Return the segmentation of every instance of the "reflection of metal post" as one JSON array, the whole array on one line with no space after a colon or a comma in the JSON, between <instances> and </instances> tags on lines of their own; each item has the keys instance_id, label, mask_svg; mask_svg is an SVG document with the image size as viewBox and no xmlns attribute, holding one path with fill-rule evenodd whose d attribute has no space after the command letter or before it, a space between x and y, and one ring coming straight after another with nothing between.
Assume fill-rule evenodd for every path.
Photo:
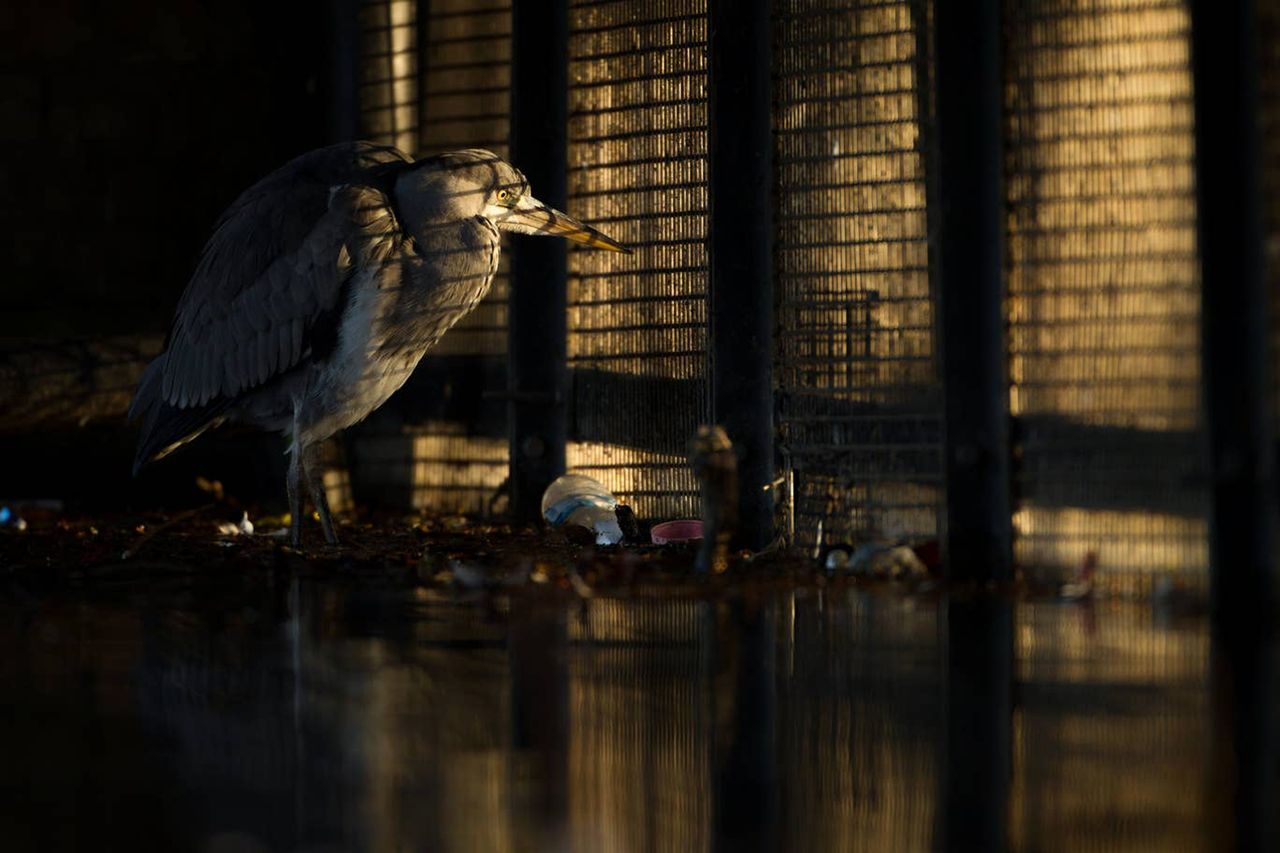
<instances>
[{"instance_id":1,"label":"reflection of metal post","mask_svg":"<svg viewBox=\"0 0 1280 853\"><path fill-rule=\"evenodd\" d=\"M972 0L966 3L937 3L934 8L937 151L936 164L940 347L945 400L946 564L952 579L1007 580L1011 569L1011 513L1009 493L1008 392L1005 375L1004 284L1004 201L1002 187L1002 0Z\"/></svg>"},{"instance_id":2,"label":"reflection of metal post","mask_svg":"<svg viewBox=\"0 0 1280 853\"><path fill-rule=\"evenodd\" d=\"M545 836L530 849L556 849L567 818L569 726L569 692L567 620L566 609L554 603L527 599L513 600L509 628L509 655L511 674L511 693L512 747L530 759L535 777L533 785L529 786L532 796L527 817Z\"/></svg>"},{"instance_id":3,"label":"reflection of metal post","mask_svg":"<svg viewBox=\"0 0 1280 853\"><path fill-rule=\"evenodd\" d=\"M1207 829L1214 849L1259 850L1280 850L1280 842L1273 814L1276 802L1276 738L1274 732L1272 683L1276 675L1270 637L1244 629L1244 636L1232 636L1232 630L1218 627L1211 642L1210 688L1212 732L1209 779L1207 789Z\"/></svg>"},{"instance_id":4,"label":"reflection of metal post","mask_svg":"<svg viewBox=\"0 0 1280 853\"><path fill-rule=\"evenodd\" d=\"M999 851L1007 848L1008 799L1011 773L1011 691L1013 667L1012 605L991 598L965 601L952 598L947 605L947 667L945 677L945 770L941 778L940 840L938 849Z\"/></svg>"},{"instance_id":5,"label":"reflection of metal post","mask_svg":"<svg viewBox=\"0 0 1280 853\"><path fill-rule=\"evenodd\" d=\"M1275 510L1272 398L1268 367L1268 325L1270 318L1264 261L1257 14L1253 0L1195 0L1191 5L1196 131L1196 174L1202 303L1202 370L1211 477L1212 691L1214 734L1209 816L1214 847L1245 850L1276 850L1274 738L1271 712L1274 514Z\"/></svg>"},{"instance_id":6,"label":"reflection of metal post","mask_svg":"<svg viewBox=\"0 0 1280 853\"><path fill-rule=\"evenodd\" d=\"M773 851L780 848L780 785L777 753L776 618L776 600L764 604L739 600L732 603L728 627L733 634L720 638L727 645L718 651L719 658L732 662L732 683L731 712L725 717L717 708L716 717L729 721L723 736L723 757L717 757L715 793L715 841L717 849Z\"/></svg>"},{"instance_id":7,"label":"reflection of metal post","mask_svg":"<svg viewBox=\"0 0 1280 853\"><path fill-rule=\"evenodd\" d=\"M772 374L773 321L771 76L772 61L769 0L711 0L709 7L709 126L711 283L710 288L710 366L713 420L724 428L740 456L739 477L741 545L761 549L773 539L773 499L767 487L774 475Z\"/></svg>"},{"instance_id":8,"label":"reflection of metal post","mask_svg":"<svg viewBox=\"0 0 1280 853\"><path fill-rule=\"evenodd\" d=\"M512 240L513 277L509 306L508 366L510 401L510 476L513 513L522 518L539 518L542 492L564 469L567 437L566 250L564 241L549 239ZM511 134L512 161L523 171L539 199L561 210L566 207L567 163L568 12L566 0L514 0L512 9Z\"/></svg>"}]
</instances>

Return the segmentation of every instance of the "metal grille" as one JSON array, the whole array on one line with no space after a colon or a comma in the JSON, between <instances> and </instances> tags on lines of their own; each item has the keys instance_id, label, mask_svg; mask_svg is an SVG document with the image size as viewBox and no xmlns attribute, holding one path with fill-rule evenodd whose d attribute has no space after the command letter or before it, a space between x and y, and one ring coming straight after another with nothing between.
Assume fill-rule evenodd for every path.
<instances>
[{"instance_id":1,"label":"metal grille","mask_svg":"<svg viewBox=\"0 0 1280 853\"><path fill-rule=\"evenodd\" d=\"M939 405L928 259L925 172L921 127L928 100L921 2L870 0L786 0L775 5L775 126L778 215L776 253L778 299L775 380L784 465L793 478L795 536L803 544L876 538L926 538L936 536L940 478Z\"/></svg>"},{"instance_id":2,"label":"metal grille","mask_svg":"<svg viewBox=\"0 0 1280 853\"><path fill-rule=\"evenodd\" d=\"M370 138L395 144L414 157L464 148L486 148L502 156L508 155L511 42L511 0L434 0L427 5L401 0L366 0L362 7L363 41L362 131ZM353 439L358 466L357 485L376 501L446 511L486 513L507 474L506 414L500 401L483 402L483 390L499 391L504 387L509 269L505 254L489 294L474 311L465 317L430 351L403 394L447 402L436 405L417 402L399 407L414 411L377 415ZM464 422L443 416L455 398L469 394Z\"/></svg>"},{"instance_id":3,"label":"metal grille","mask_svg":"<svg viewBox=\"0 0 1280 853\"><path fill-rule=\"evenodd\" d=\"M1077 566L1093 550L1111 585L1137 585L1154 572L1202 572L1206 564L1205 491L1196 485L1200 420L1198 318L1198 268L1196 259L1189 20L1183 0L1023 0L1009 3L1007 172L1011 407L1020 433L1020 508L1015 515L1016 557L1027 566Z\"/></svg>"},{"instance_id":4,"label":"metal grille","mask_svg":"<svg viewBox=\"0 0 1280 853\"><path fill-rule=\"evenodd\" d=\"M636 250L631 257L575 250L569 256L569 359L573 380L573 417L567 465L601 479L642 514L665 517L695 513L695 485L685 459L686 441L709 416L705 383L707 263L706 132L706 12L704 0L578 0L570 5L569 208L573 214L600 227Z\"/></svg>"},{"instance_id":5,"label":"metal grille","mask_svg":"<svg viewBox=\"0 0 1280 853\"><path fill-rule=\"evenodd\" d=\"M504 157L508 157L511 56L511 0L431 0L424 27L425 52L421 102L424 119L416 149L423 156L465 148L484 148ZM434 352L440 354L481 353L499 355L506 353L507 303L509 280L509 255L504 251L499 271L488 296L444 338Z\"/></svg>"}]
</instances>

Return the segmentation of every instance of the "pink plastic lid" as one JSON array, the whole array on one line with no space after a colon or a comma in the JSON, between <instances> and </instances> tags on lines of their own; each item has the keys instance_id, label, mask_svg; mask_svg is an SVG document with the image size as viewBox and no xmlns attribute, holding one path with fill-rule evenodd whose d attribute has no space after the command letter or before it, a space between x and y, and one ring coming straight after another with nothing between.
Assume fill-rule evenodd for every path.
<instances>
[{"instance_id":1,"label":"pink plastic lid","mask_svg":"<svg viewBox=\"0 0 1280 853\"><path fill-rule=\"evenodd\" d=\"M703 535L703 526L701 520L675 520L654 525L651 530L651 539L654 544L663 544L701 539Z\"/></svg>"}]
</instances>

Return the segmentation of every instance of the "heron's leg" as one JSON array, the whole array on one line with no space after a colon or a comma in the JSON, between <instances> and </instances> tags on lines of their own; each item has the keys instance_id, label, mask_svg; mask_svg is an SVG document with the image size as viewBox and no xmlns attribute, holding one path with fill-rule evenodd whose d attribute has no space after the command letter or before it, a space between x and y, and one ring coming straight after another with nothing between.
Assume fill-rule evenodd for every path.
<instances>
[{"instance_id":1,"label":"heron's leg","mask_svg":"<svg viewBox=\"0 0 1280 853\"><path fill-rule=\"evenodd\" d=\"M289 507L291 517L290 526L290 542L295 547L299 547L301 539L301 525L303 513L303 503L300 480L300 476L302 465L302 454L295 443L289 453L286 483Z\"/></svg>"},{"instance_id":2,"label":"heron's leg","mask_svg":"<svg viewBox=\"0 0 1280 853\"><path fill-rule=\"evenodd\" d=\"M329 545L336 545L338 542L323 481L323 472L318 445L309 445L302 454L302 466L311 498L319 515L326 541Z\"/></svg>"}]
</instances>

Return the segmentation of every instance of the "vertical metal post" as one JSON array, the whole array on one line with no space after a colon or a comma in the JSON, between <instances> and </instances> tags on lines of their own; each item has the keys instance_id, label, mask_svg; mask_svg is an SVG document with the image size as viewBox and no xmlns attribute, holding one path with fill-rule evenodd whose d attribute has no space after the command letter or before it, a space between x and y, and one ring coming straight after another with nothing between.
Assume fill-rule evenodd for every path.
<instances>
[{"instance_id":1,"label":"vertical metal post","mask_svg":"<svg viewBox=\"0 0 1280 853\"><path fill-rule=\"evenodd\" d=\"M510 401L510 480L513 513L522 518L537 518L540 513L540 498L547 485L564 471L567 434L566 303L566 245L561 239L513 240L513 277L509 308L508 368ZM511 146L513 163L524 172L539 199L557 208L565 208L567 189L568 0L513 0Z\"/></svg>"},{"instance_id":2,"label":"vertical metal post","mask_svg":"<svg viewBox=\"0 0 1280 853\"><path fill-rule=\"evenodd\" d=\"M330 43L331 49L329 134L332 141L347 141L357 139L359 131L359 81L360 39L358 14L359 0L330 0Z\"/></svg>"},{"instance_id":3,"label":"vertical metal post","mask_svg":"<svg viewBox=\"0 0 1280 853\"><path fill-rule=\"evenodd\" d=\"M513 598L509 621L508 652L511 679L510 698L511 703L512 747L529 760L537 784L530 786L531 820L521 813L520 832L527 836L528 849L556 849L562 845L564 828L568 819L569 755L571 717L568 630L568 614L558 603L541 600L538 596Z\"/></svg>"},{"instance_id":4,"label":"vertical metal post","mask_svg":"<svg viewBox=\"0 0 1280 853\"><path fill-rule=\"evenodd\" d=\"M429 114L427 101L428 85L428 76L430 72L430 45L429 43L432 0L417 0L415 18L416 66L417 131L413 156L419 157L435 153L426 150L427 131Z\"/></svg>"},{"instance_id":5,"label":"vertical metal post","mask_svg":"<svg viewBox=\"0 0 1280 853\"><path fill-rule=\"evenodd\" d=\"M1242 850L1273 850L1278 840L1274 812L1276 781L1271 691L1274 570L1275 465L1268 360L1269 310L1264 255L1257 11L1254 0L1194 0L1191 4L1196 133L1196 173L1202 292L1202 368L1211 478L1212 687L1215 738L1210 819L1216 844Z\"/></svg>"},{"instance_id":6,"label":"vertical metal post","mask_svg":"<svg viewBox=\"0 0 1280 853\"><path fill-rule=\"evenodd\" d=\"M1215 608L1242 615L1270 605L1273 548L1274 468L1267 359L1269 315L1263 249L1256 12L1252 0L1198 0L1192 3L1199 248L1202 268L1203 376L1212 479L1212 581Z\"/></svg>"},{"instance_id":7,"label":"vertical metal post","mask_svg":"<svg viewBox=\"0 0 1280 853\"><path fill-rule=\"evenodd\" d=\"M773 324L771 69L770 3L766 0L709 0L709 28L710 296L710 379L713 420L724 428L739 454L740 545L759 549L773 539L773 492L764 488L772 481L774 464L772 372Z\"/></svg>"},{"instance_id":8,"label":"vertical metal post","mask_svg":"<svg viewBox=\"0 0 1280 853\"><path fill-rule=\"evenodd\" d=\"M1005 326L1003 313L1004 203L1002 184L1002 0L975 0L967 3L938 3L933 6L936 92L937 270L940 305L939 328L945 415L946 532L944 542L947 569L952 580L1005 581L1011 575L1011 521Z\"/></svg>"}]
</instances>

